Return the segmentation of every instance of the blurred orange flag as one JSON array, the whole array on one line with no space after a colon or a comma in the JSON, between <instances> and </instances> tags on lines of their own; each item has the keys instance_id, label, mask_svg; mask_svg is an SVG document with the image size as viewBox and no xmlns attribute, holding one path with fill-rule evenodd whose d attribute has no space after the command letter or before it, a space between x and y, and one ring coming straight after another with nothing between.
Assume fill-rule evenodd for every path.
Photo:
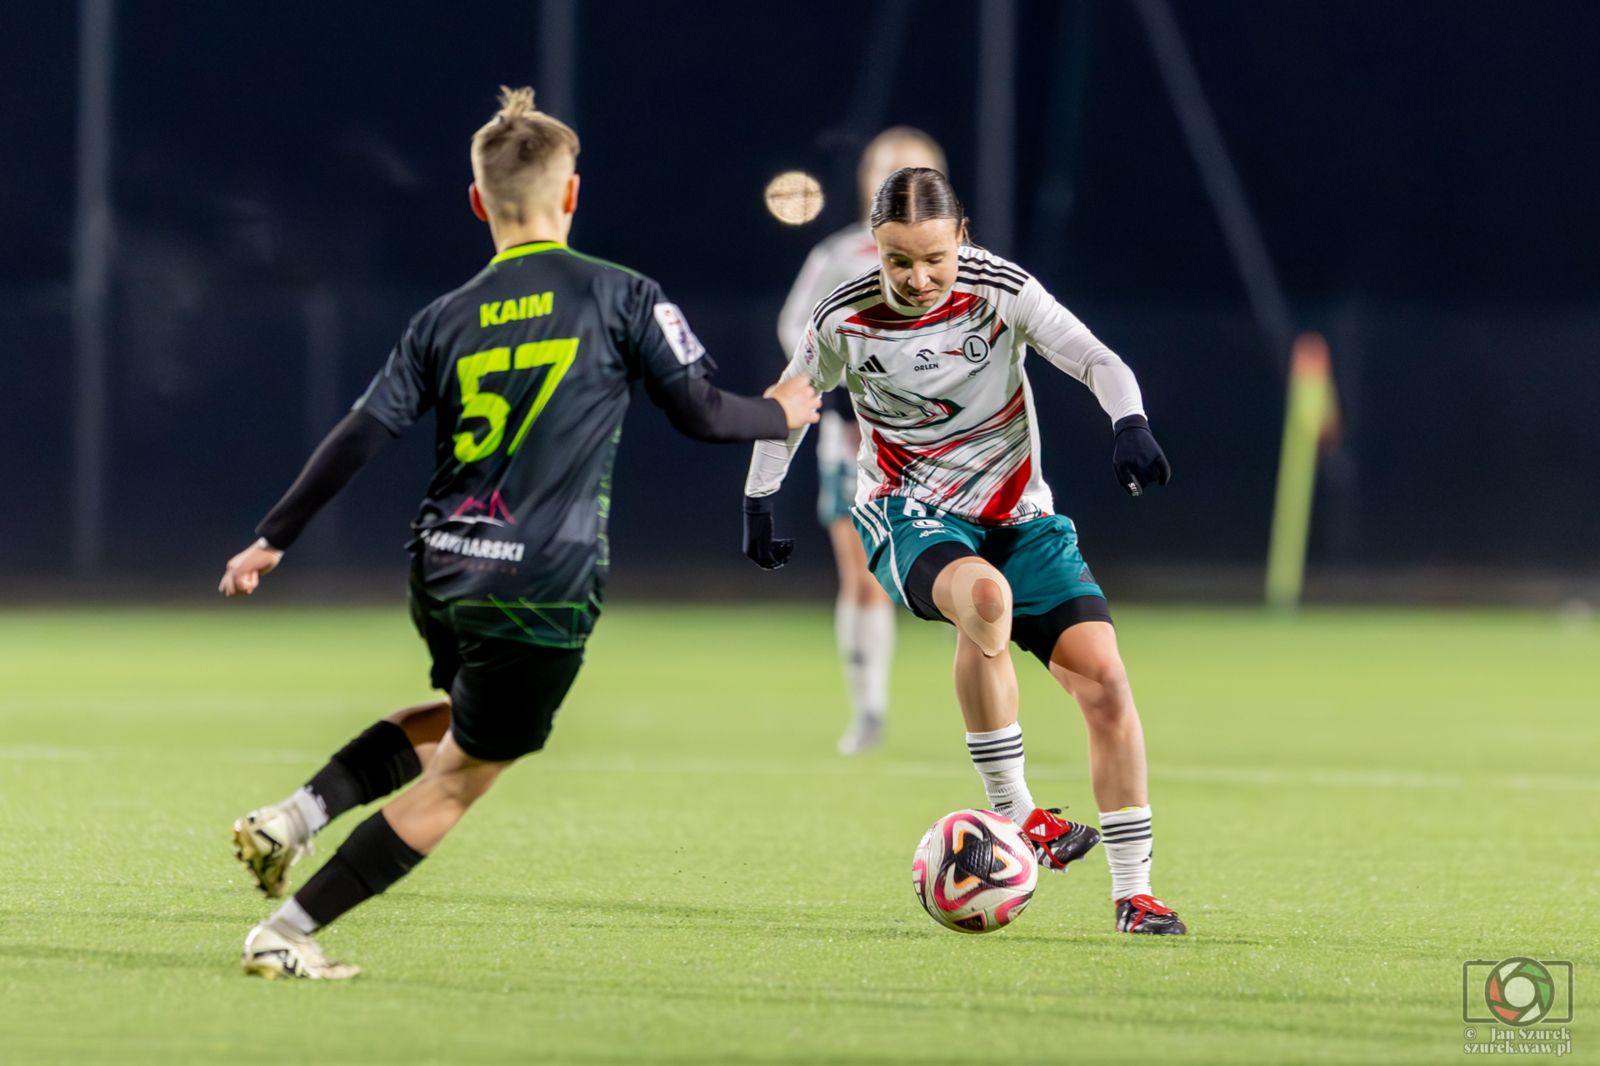
<instances>
[{"instance_id":1,"label":"blurred orange flag","mask_svg":"<svg viewBox=\"0 0 1600 1066\"><path fill-rule=\"evenodd\" d=\"M1318 452L1336 445L1341 429L1336 392L1332 383L1330 350L1326 341L1319 333L1307 332L1296 337L1292 352L1285 424L1272 525L1266 581L1267 605L1290 610L1298 604L1303 586L1305 561L1314 493Z\"/></svg>"}]
</instances>

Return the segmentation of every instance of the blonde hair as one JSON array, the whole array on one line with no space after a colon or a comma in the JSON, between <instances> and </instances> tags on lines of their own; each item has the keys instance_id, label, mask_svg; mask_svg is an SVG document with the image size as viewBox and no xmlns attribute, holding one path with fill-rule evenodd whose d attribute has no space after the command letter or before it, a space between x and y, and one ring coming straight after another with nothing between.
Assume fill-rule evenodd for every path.
<instances>
[{"instance_id":1,"label":"blonde hair","mask_svg":"<svg viewBox=\"0 0 1600 1066\"><path fill-rule=\"evenodd\" d=\"M546 174L552 161L565 152L575 160L580 150L579 139L573 130L559 120L535 108L533 88L527 87L513 89L502 85L499 99L500 107L492 119L474 134L471 144L471 159L480 193L494 213L519 221L523 220L523 203L532 189Z\"/></svg>"},{"instance_id":2,"label":"blonde hair","mask_svg":"<svg viewBox=\"0 0 1600 1066\"><path fill-rule=\"evenodd\" d=\"M893 144L908 143L916 144L928 153L934 164L933 168L943 174L949 173L945 153L937 141L929 134L915 127L903 125L889 128L876 135L867 145L863 151L857 167L857 182L863 205L863 213L869 212L878 189L866 187L866 183L880 149Z\"/></svg>"}]
</instances>

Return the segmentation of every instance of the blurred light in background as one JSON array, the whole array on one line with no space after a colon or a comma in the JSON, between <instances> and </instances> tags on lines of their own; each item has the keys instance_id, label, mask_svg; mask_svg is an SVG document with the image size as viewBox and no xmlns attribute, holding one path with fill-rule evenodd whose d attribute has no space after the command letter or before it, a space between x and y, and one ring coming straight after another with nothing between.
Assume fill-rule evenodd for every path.
<instances>
[{"instance_id":1,"label":"blurred light in background","mask_svg":"<svg viewBox=\"0 0 1600 1066\"><path fill-rule=\"evenodd\" d=\"M765 202L770 213L779 220L789 225L799 225L812 221L821 213L825 202L821 186L815 178L801 171L789 171L775 177L768 184L765 191Z\"/></svg>"}]
</instances>

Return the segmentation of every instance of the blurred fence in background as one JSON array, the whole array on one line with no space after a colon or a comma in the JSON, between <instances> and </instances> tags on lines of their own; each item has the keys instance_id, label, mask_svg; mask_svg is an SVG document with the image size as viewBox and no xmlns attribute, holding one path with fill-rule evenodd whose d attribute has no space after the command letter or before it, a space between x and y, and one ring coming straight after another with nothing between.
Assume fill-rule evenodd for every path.
<instances>
[{"instance_id":1,"label":"blurred fence in background","mask_svg":"<svg viewBox=\"0 0 1600 1066\"><path fill-rule=\"evenodd\" d=\"M1600 311L1508 310L1355 302L1296 310L1330 339L1346 430L1340 449L1324 458L1313 523L1310 597L1548 602L1600 596L1600 496L1591 488L1600 453L1593 406L1600 393ZM412 313L434 294L390 289L232 285L161 251L125 256L113 313L107 567L111 575L202 591L296 474L310 447L356 397ZM1087 556L1116 596L1256 599L1265 555L1283 398L1252 321L1241 305L1082 304L1062 297L1139 372L1153 424L1176 469L1173 483L1134 502L1109 477L1109 427L1089 392L1039 360L1030 362L1044 442L1044 466L1061 510L1077 520ZM814 467L807 447L781 498L780 523L801 541L795 564L779 575L760 575L739 554L739 499L748 448L701 446L677 437L641 393L625 428L612 513L616 587L619 594L829 596L832 555L813 517ZM66 289L46 287L0 292L0 393L10 401L0 429L8 506L0 511L0 594L70 589L69 482L72 402ZM387 573L377 587L398 588L408 521L430 470L431 420L385 451L292 553L293 575ZM772 379L782 363L772 332L778 302L675 292L731 388L754 392Z\"/></svg>"},{"instance_id":2,"label":"blurred fence in background","mask_svg":"<svg viewBox=\"0 0 1600 1066\"><path fill-rule=\"evenodd\" d=\"M721 363L724 386L755 391L782 365L772 328L779 302L810 246L853 215L855 152L880 124L911 122L941 140L982 242L1008 247L1137 370L1175 481L1133 501L1110 478L1108 426L1088 392L1040 362L1034 372L1048 477L1112 597L1260 599L1283 415L1283 324L1250 319L1224 186L1255 219L1294 327L1327 335L1347 433L1318 476L1307 591L1311 599L1600 601L1600 421L1600 225L1592 182L1600 164L1593 54L1600 8L1572 1L1480 9L1434 0L1405 5L1001 0L967 3L817 0L801 13L758 5L543 0L511 10L491 2L287 4L270 11L162 0L117 0L113 33L80 64L80 5L29 1L17 6L0 46L0 431L8 506L0 510L0 597L49 597L116 588L202 594L390 348L410 313L479 269L490 243L465 206L467 136L489 115L496 85L531 83L583 133L583 199L573 243L658 277ZM738 498L748 450L682 441L643 399L623 434L612 529L618 595L827 596L832 554L813 518L814 467L807 448L779 505L800 550L784 572L764 576L738 556ZM399 591L407 522L427 476L431 432L421 427L378 459L313 527L270 589ZM103 580L72 578L73 503L97 495L73 471L75 372L67 284L103 254L111 278L106 500ZM790 168L820 175L828 203L821 223L785 227L766 213L760 190ZM82 190L111 214L110 238L75 258ZM98 149L79 152L88 84L106 87ZM78 184L102 148L111 153L105 183ZM1216 136L1195 140L1202 85ZM1222 144L1236 178L1218 183Z\"/></svg>"}]
</instances>

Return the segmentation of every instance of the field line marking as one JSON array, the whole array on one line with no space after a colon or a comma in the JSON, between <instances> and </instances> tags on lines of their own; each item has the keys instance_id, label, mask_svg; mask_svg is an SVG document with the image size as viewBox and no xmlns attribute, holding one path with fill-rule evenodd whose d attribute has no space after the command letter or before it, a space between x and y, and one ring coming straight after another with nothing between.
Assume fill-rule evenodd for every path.
<instances>
[{"instance_id":1,"label":"field line marking","mask_svg":"<svg viewBox=\"0 0 1600 1066\"><path fill-rule=\"evenodd\" d=\"M1425 772L1250 768L1154 764L1150 771L1151 780L1196 784L1385 789L1455 790L1468 788L1521 791L1600 792L1600 776L1526 774L1490 777ZM643 773L677 775L820 777L866 776L871 777L968 779L974 773L966 762L882 761L871 764L833 760L794 762L704 758L660 759L628 757L530 756L527 761L531 768L560 773ZM190 758L196 754L193 749L181 749L16 745L0 747L0 762L46 762L100 760L131 756L137 759L167 756ZM323 756L290 750L259 749L218 753L218 762L255 764L316 764ZM1087 780L1087 766L1068 764L1030 763L1026 772L1035 780Z\"/></svg>"},{"instance_id":2,"label":"field line marking","mask_svg":"<svg viewBox=\"0 0 1600 1066\"><path fill-rule=\"evenodd\" d=\"M21 746L0 747L0 760L37 761L50 761L91 759L96 756L90 749L80 748L69 748L40 745L19 745Z\"/></svg>"},{"instance_id":3,"label":"field line marking","mask_svg":"<svg viewBox=\"0 0 1600 1066\"><path fill-rule=\"evenodd\" d=\"M1600 777L1525 775L1505 777L1472 777L1454 774L1394 771L1353 771L1314 769L1258 769L1206 766L1157 766L1151 767L1151 779L1200 784L1254 785L1264 787L1307 787L1429 789L1489 788L1515 790L1600 791ZM847 774L893 777L967 778L974 773L966 763L916 762L881 762L873 766L829 761L778 763L724 759L664 759L552 757L533 759L533 764L555 772L596 772L778 776L843 776ZM1027 766L1029 777L1042 780L1083 780L1089 777L1086 766L1038 763Z\"/></svg>"}]
</instances>

